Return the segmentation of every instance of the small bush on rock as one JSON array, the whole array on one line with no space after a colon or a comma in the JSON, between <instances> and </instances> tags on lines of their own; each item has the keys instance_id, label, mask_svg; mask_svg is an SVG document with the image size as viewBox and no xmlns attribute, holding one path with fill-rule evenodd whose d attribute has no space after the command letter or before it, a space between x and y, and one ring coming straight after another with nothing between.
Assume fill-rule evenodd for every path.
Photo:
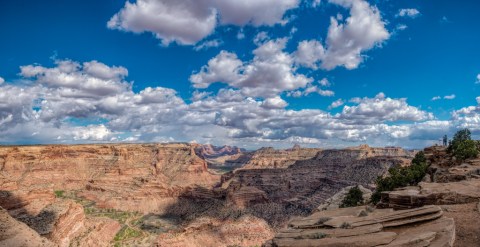
<instances>
[{"instance_id":1,"label":"small bush on rock","mask_svg":"<svg viewBox=\"0 0 480 247\"><path fill-rule=\"evenodd\" d=\"M350 189L344 198L341 205L340 204L340 208L353 207L363 205L364 202L363 197L363 192L358 188L360 187L356 186Z\"/></svg>"},{"instance_id":2,"label":"small bush on rock","mask_svg":"<svg viewBox=\"0 0 480 247\"><path fill-rule=\"evenodd\" d=\"M58 190L54 191L56 197L59 198L63 198L64 196L65 191L61 190Z\"/></svg>"}]
</instances>

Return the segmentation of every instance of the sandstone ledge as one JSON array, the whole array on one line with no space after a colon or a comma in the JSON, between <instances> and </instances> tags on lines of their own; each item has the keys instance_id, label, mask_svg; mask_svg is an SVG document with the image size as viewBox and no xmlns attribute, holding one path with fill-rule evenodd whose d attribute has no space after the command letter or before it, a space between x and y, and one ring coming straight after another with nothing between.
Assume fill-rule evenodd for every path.
<instances>
[{"instance_id":1,"label":"sandstone ledge","mask_svg":"<svg viewBox=\"0 0 480 247\"><path fill-rule=\"evenodd\" d=\"M442 216L443 212L439 206L427 206L419 208L406 210L380 209L374 209L367 206L355 207L317 212L307 217L290 221L289 228L281 231L270 241L263 245L268 247L307 246L392 246L453 246L455 238L455 225L453 219Z\"/></svg>"},{"instance_id":2,"label":"sandstone ledge","mask_svg":"<svg viewBox=\"0 0 480 247\"><path fill-rule=\"evenodd\" d=\"M403 208L412 208L427 205L459 204L461 204L480 201L480 179L475 179L473 180L467 180L458 182L442 183L421 183L417 186L403 188L399 190L386 192L382 193L382 197L380 206L384 207Z\"/></svg>"}]
</instances>

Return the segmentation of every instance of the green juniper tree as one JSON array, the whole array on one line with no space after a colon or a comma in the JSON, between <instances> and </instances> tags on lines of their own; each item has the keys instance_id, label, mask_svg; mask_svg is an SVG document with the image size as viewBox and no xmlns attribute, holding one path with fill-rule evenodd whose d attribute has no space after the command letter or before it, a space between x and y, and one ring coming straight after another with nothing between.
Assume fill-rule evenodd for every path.
<instances>
[{"instance_id":1,"label":"green juniper tree","mask_svg":"<svg viewBox=\"0 0 480 247\"><path fill-rule=\"evenodd\" d=\"M457 131L447 149L449 153L453 154L458 160L463 161L470 158L477 158L478 153L477 143L471 139L471 133L468 128Z\"/></svg>"},{"instance_id":2,"label":"green juniper tree","mask_svg":"<svg viewBox=\"0 0 480 247\"><path fill-rule=\"evenodd\" d=\"M344 198L341 205L340 204L340 208L351 207L353 207L363 205L364 202L363 197L363 192L358 188L360 187L356 186L350 189Z\"/></svg>"},{"instance_id":3,"label":"green juniper tree","mask_svg":"<svg viewBox=\"0 0 480 247\"><path fill-rule=\"evenodd\" d=\"M371 203L378 203L381 198L381 192L386 191L391 191L397 188L403 187L411 185L417 185L424 177L426 173L428 167L426 158L423 151L419 151L412 160L412 165L405 167L393 167L389 169L389 176L385 177L378 177L376 181L376 189L371 198Z\"/></svg>"}]
</instances>

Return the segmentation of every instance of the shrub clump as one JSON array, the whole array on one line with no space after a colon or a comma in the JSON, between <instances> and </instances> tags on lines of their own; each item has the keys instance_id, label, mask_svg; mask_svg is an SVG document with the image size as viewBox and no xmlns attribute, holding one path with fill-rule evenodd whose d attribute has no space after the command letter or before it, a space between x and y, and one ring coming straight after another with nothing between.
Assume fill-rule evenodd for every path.
<instances>
[{"instance_id":1,"label":"shrub clump","mask_svg":"<svg viewBox=\"0 0 480 247\"><path fill-rule=\"evenodd\" d=\"M447 150L460 161L463 161L470 158L476 158L478 154L478 150L477 143L471 139L471 133L469 129L465 129L457 131L449 145Z\"/></svg>"},{"instance_id":2,"label":"shrub clump","mask_svg":"<svg viewBox=\"0 0 480 247\"><path fill-rule=\"evenodd\" d=\"M423 151L419 151L415 156L412 161L411 165L407 167L394 167L389 169L389 176L385 177L378 177L376 181L376 191L372 195L371 202L376 204L380 201L381 197L381 192L386 191L391 191L397 188L408 186L417 185L423 178L426 174L428 166Z\"/></svg>"},{"instance_id":3,"label":"shrub clump","mask_svg":"<svg viewBox=\"0 0 480 247\"><path fill-rule=\"evenodd\" d=\"M65 191L61 190L55 190L54 193L57 198L63 198L64 196Z\"/></svg>"},{"instance_id":4,"label":"shrub clump","mask_svg":"<svg viewBox=\"0 0 480 247\"><path fill-rule=\"evenodd\" d=\"M338 207L342 208L359 206L364 204L363 193L359 188L358 185L356 186L351 188L346 195L342 201L341 205Z\"/></svg>"}]
</instances>

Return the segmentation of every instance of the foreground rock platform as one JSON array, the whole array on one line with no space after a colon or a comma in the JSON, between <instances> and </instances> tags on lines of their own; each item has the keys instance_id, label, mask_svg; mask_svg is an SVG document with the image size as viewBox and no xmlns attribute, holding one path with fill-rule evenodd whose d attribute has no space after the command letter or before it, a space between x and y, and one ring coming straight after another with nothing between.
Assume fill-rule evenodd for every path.
<instances>
[{"instance_id":1,"label":"foreground rock platform","mask_svg":"<svg viewBox=\"0 0 480 247\"><path fill-rule=\"evenodd\" d=\"M470 180L466 180L457 182L441 183L421 183L417 186L406 187L395 191L390 191L382 193L381 204L379 205L383 207L402 208L411 208L420 206L433 204L437 205L460 204L475 202L480 201L480 179L474 179Z\"/></svg>"},{"instance_id":2,"label":"foreground rock platform","mask_svg":"<svg viewBox=\"0 0 480 247\"><path fill-rule=\"evenodd\" d=\"M270 241L264 244L265 247L283 247L338 246L355 246L359 247L378 246L453 246L455 239L455 225L453 219L444 216L441 208L437 206L426 206L418 208L405 210L381 209L375 209L368 206L345 208L317 212L305 218L295 219L290 222L288 228L282 230Z\"/></svg>"}]
</instances>

